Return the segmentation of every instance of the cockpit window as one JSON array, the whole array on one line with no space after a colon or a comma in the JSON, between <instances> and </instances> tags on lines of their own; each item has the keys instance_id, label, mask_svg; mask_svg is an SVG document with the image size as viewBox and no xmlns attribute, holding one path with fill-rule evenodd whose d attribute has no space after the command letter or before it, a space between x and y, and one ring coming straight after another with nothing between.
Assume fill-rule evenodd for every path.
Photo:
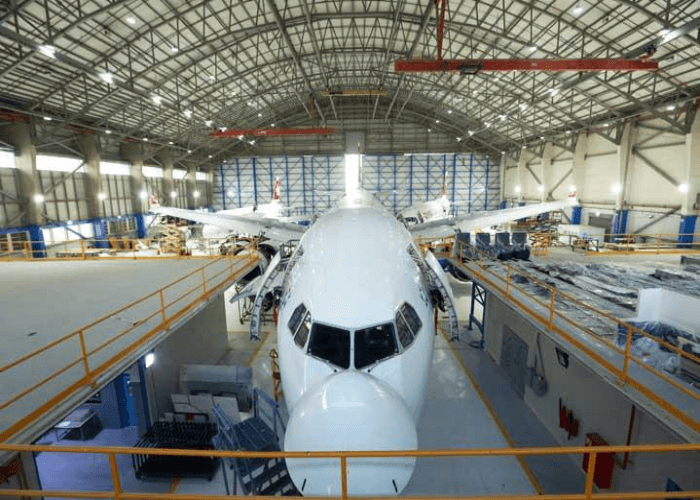
<instances>
[{"instance_id":1,"label":"cockpit window","mask_svg":"<svg viewBox=\"0 0 700 500\"><path fill-rule=\"evenodd\" d=\"M308 353L314 356L327 361L341 368L346 369L350 367L350 331L318 323L314 323L311 329L311 334L308 349Z\"/></svg>"},{"instance_id":2,"label":"cockpit window","mask_svg":"<svg viewBox=\"0 0 700 500\"><path fill-rule=\"evenodd\" d=\"M400 307L396 315L396 320L398 332L399 340L404 348L406 348L412 343L414 338L418 333L422 326L422 323L415 309L409 303L403 303Z\"/></svg>"},{"instance_id":3,"label":"cockpit window","mask_svg":"<svg viewBox=\"0 0 700 500\"><path fill-rule=\"evenodd\" d=\"M298 346L303 348L307 340L310 328L311 318L304 304L300 304L293 313L288 323L289 329L294 338L295 342Z\"/></svg>"},{"instance_id":4,"label":"cockpit window","mask_svg":"<svg viewBox=\"0 0 700 500\"><path fill-rule=\"evenodd\" d=\"M355 368L361 369L383 359L392 356L398 352L398 348L394 332L394 328L392 322L380 325L355 331L354 342L354 346Z\"/></svg>"}]
</instances>

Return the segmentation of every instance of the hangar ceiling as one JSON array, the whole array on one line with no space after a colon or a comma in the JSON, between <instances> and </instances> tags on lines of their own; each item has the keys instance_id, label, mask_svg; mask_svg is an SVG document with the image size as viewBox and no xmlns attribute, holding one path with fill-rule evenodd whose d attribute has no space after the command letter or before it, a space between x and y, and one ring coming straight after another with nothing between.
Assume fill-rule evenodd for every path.
<instances>
[{"instance_id":1,"label":"hangar ceiling","mask_svg":"<svg viewBox=\"0 0 700 500\"><path fill-rule=\"evenodd\" d=\"M0 120L11 120L18 113L32 118L39 143L59 146L84 129L97 130L105 142L147 141L152 155L164 148L174 149L176 162L192 155L215 163L229 156L265 151L267 140L212 139L208 134L219 128L327 126L381 133L411 126L410 138L402 137L401 149L426 150L425 134L440 134L442 149L517 153L522 147L539 149L546 140L570 150L576 131L591 129L616 141L622 121L640 115L654 117L674 132L686 133L700 93L700 0L454 0L446 2L443 55L446 59L483 58L652 58L661 64L656 72L558 73L511 72L464 75L453 73L399 74L392 69L396 58L436 58L439 8L434 1L182 0L42 0L1 0L0 15ZM326 142L319 139L314 146L322 153ZM393 145L377 143L377 152Z\"/></svg>"}]
</instances>

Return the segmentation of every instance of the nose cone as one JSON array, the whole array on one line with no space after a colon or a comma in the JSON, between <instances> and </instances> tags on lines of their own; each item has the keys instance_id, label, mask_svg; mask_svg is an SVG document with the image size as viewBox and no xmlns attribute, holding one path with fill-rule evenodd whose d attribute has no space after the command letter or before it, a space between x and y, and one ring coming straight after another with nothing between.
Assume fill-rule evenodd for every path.
<instances>
[{"instance_id":1,"label":"nose cone","mask_svg":"<svg viewBox=\"0 0 700 500\"><path fill-rule=\"evenodd\" d=\"M372 376L362 373L347 371L329 376L322 385L304 396L299 402L291 415L285 437L285 451L351 451L374 450L417 450L417 436L414 422L403 400L395 391ZM399 458L348 458L348 491L350 495L394 495L400 493L410 479L415 463L415 457ZM309 459L287 459L287 465L292 479L299 490L306 496L341 495L341 472L339 459Z\"/></svg>"}]
</instances>

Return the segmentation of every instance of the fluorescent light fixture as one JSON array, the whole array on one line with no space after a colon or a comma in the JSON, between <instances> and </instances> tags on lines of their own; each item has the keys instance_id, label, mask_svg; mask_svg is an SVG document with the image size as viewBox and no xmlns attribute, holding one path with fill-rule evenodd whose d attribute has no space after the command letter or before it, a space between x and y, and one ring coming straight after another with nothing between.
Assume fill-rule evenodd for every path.
<instances>
[{"instance_id":1,"label":"fluorescent light fixture","mask_svg":"<svg viewBox=\"0 0 700 500\"><path fill-rule=\"evenodd\" d=\"M56 49L54 46L48 45L41 45L37 47L38 51L48 57L51 58L55 59L56 57L55 52L56 54Z\"/></svg>"},{"instance_id":2,"label":"fluorescent light fixture","mask_svg":"<svg viewBox=\"0 0 700 500\"><path fill-rule=\"evenodd\" d=\"M148 140L148 137L143 137L142 140L144 142L148 142L149 138Z\"/></svg>"},{"instance_id":3,"label":"fluorescent light fixture","mask_svg":"<svg viewBox=\"0 0 700 500\"><path fill-rule=\"evenodd\" d=\"M46 121L51 121L52 119L52 118L48 116L44 116L43 119Z\"/></svg>"},{"instance_id":4,"label":"fluorescent light fixture","mask_svg":"<svg viewBox=\"0 0 700 500\"><path fill-rule=\"evenodd\" d=\"M675 106L673 105L671 105L667 107L668 112L669 111L673 111L675 108Z\"/></svg>"},{"instance_id":5,"label":"fluorescent light fixture","mask_svg":"<svg viewBox=\"0 0 700 500\"><path fill-rule=\"evenodd\" d=\"M109 135L110 134L113 132L109 129L106 129L105 132L105 134Z\"/></svg>"},{"instance_id":6,"label":"fluorescent light fixture","mask_svg":"<svg viewBox=\"0 0 700 500\"><path fill-rule=\"evenodd\" d=\"M683 193L687 193L689 189L689 185L687 183L683 183L678 186L678 190Z\"/></svg>"},{"instance_id":7,"label":"fluorescent light fixture","mask_svg":"<svg viewBox=\"0 0 700 500\"><path fill-rule=\"evenodd\" d=\"M143 190L139 193L139 195L140 199L144 200L147 199L148 195L147 191Z\"/></svg>"},{"instance_id":8,"label":"fluorescent light fixture","mask_svg":"<svg viewBox=\"0 0 700 500\"><path fill-rule=\"evenodd\" d=\"M34 195L34 201L37 203L42 203L45 201L45 197L41 194L38 194Z\"/></svg>"},{"instance_id":9,"label":"fluorescent light fixture","mask_svg":"<svg viewBox=\"0 0 700 500\"><path fill-rule=\"evenodd\" d=\"M440 120L436 120L435 123L438 124L440 123Z\"/></svg>"},{"instance_id":10,"label":"fluorescent light fixture","mask_svg":"<svg viewBox=\"0 0 700 500\"><path fill-rule=\"evenodd\" d=\"M161 105L162 101L162 97L157 95L153 95L152 98L153 103L157 105Z\"/></svg>"},{"instance_id":11,"label":"fluorescent light fixture","mask_svg":"<svg viewBox=\"0 0 700 500\"><path fill-rule=\"evenodd\" d=\"M176 191L172 191L170 194L171 198L173 198L173 199L177 197L177 193Z\"/></svg>"},{"instance_id":12,"label":"fluorescent light fixture","mask_svg":"<svg viewBox=\"0 0 700 500\"><path fill-rule=\"evenodd\" d=\"M169 145L173 145L175 143L173 141L169 141L168 143Z\"/></svg>"},{"instance_id":13,"label":"fluorescent light fixture","mask_svg":"<svg viewBox=\"0 0 700 500\"><path fill-rule=\"evenodd\" d=\"M542 193L543 191L544 193L544 187L541 183L537 188L538 192Z\"/></svg>"},{"instance_id":14,"label":"fluorescent light fixture","mask_svg":"<svg viewBox=\"0 0 700 500\"><path fill-rule=\"evenodd\" d=\"M194 198L198 198L200 196L200 192L198 191L194 191L193 194Z\"/></svg>"},{"instance_id":15,"label":"fluorescent light fixture","mask_svg":"<svg viewBox=\"0 0 700 500\"><path fill-rule=\"evenodd\" d=\"M105 193L103 192L101 192L97 194L97 198L100 200L105 200L107 197Z\"/></svg>"},{"instance_id":16,"label":"fluorescent light fixture","mask_svg":"<svg viewBox=\"0 0 700 500\"><path fill-rule=\"evenodd\" d=\"M520 193L521 191L521 186L517 185L514 188L515 193Z\"/></svg>"},{"instance_id":17,"label":"fluorescent light fixture","mask_svg":"<svg viewBox=\"0 0 700 500\"><path fill-rule=\"evenodd\" d=\"M128 16L127 18L126 16L126 22L131 25L134 25L136 23L136 19L132 16Z\"/></svg>"},{"instance_id":18,"label":"fluorescent light fixture","mask_svg":"<svg viewBox=\"0 0 700 500\"><path fill-rule=\"evenodd\" d=\"M154 353L150 352L152 353L147 353L144 359L144 363L146 368L148 368L152 365L153 365L155 361L155 357Z\"/></svg>"},{"instance_id":19,"label":"fluorescent light fixture","mask_svg":"<svg viewBox=\"0 0 700 500\"><path fill-rule=\"evenodd\" d=\"M615 183L617 184L612 185L611 190L613 193L617 194L621 192L622 190L622 185L619 183Z\"/></svg>"},{"instance_id":20,"label":"fluorescent light fixture","mask_svg":"<svg viewBox=\"0 0 700 500\"><path fill-rule=\"evenodd\" d=\"M608 123L604 123L603 126L603 127L607 127L610 125Z\"/></svg>"},{"instance_id":21,"label":"fluorescent light fixture","mask_svg":"<svg viewBox=\"0 0 700 500\"><path fill-rule=\"evenodd\" d=\"M103 72L99 74L100 79L109 84L113 84L114 75L108 72Z\"/></svg>"},{"instance_id":22,"label":"fluorescent light fixture","mask_svg":"<svg viewBox=\"0 0 700 500\"><path fill-rule=\"evenodd\" d=\"M174 46L173 45L170 49L171 52L176 53L179 51L178 47Z\"/></svg>"}]
</instances>

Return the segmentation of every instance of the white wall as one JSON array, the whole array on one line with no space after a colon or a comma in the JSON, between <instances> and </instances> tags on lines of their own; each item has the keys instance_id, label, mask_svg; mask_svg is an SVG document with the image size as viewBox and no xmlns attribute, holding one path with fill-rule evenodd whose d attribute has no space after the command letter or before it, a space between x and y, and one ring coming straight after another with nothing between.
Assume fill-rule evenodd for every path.
<instances>
[{"instance_id":1,"label":"white wall","mask_svg":"<svg viewBox=\"0 0 700 500\"><path fill-rule=\"evenodd\" d=\"M558 363L555 349L556 343L545 334L541 333L540 338L548 391L543 397L537 397L526 384L524 399L533 411L561 444L567 446L584 446L586 433L596 432L611 445L625 445L632 403L617 388L598 375L598 367L581 362L570 353L568 369ZM617 456L617 463L613 472L613 491L663 491L668 477L672 478L685 490L694 490L700 488L700 477L697 473L697 456L693 454L669 453L661 455L632 455L626 470L618 466L623 456ZM533 366L537 351L536 340L538 330L510 307L492 294L488 294L486 309L485 350L500 364L503 326L506 325L529 346L528 366ZM668 443L683 442L664 425L637 406L631 444ZM567 439L568 433L559 427L559 398L581 423L578 437ZM575 461L580 464L581 457L576 457Z\"/></svg>"}]
</instances>

